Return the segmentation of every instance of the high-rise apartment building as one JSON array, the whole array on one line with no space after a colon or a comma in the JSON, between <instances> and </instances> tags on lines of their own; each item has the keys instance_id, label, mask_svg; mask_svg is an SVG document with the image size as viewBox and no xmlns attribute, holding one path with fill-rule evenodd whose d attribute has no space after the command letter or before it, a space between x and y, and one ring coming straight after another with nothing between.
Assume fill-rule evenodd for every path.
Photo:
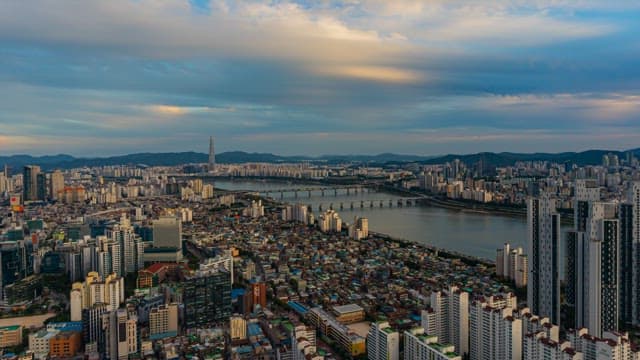
<instances>
[{"instance_id":1,"label":"high-rise apartment building","mask_svg":"<svg viewBox=\"0 0 640 360\"><path fill-rule=\"evenodd\" d=\"M399 333L391 328L388 322L373 322L367 336L367 358L370 360L399 360L399 346L400 338Z\"/></svg>"},{"instance_id":2,"label":"high-rise apartment building","mask_svg":"<svg viewBox=\"0 0 640 360\"><path fill-rule=\"evenodd\" d=\"M55 200L59 200L61 196L65 186L64 180L64 176L62 172L57 170L50 174L49 190L49 194L50 198Z\"/></svg>"},{"instance_id":3,"label":"high-rise apartment building","mask_svg":"<svg viewBox=\"0 0 640 360\"><path fill-rule=\"evenodd\" d=\"M463 355L468 354L469 348L469 294L455 286L451 286L448 290L432 292L430 299L431 306L422 312L422 326L428 335L436 335L441 342L454 344L457 354Z\"/></svg>"},{"instance_id":4,"label":"high-rise apartment building","mask_svg":"<svg viewBox=\"0 0 640 360\"><path fill-rule=\"evenodd\" d=\"M526 287L528 276L528 258L521 247L515 248L511 248L510 243L505 243L502 249L497 249L496 260L496 276L515 281L516 287Z\"/></svg>"},{"instance_id":5,"label":"high-rise apartment building","mask_svg":"<svg viewBox=\"0 0 640 360\"><path fill-rule=\"evenodd\" d=\"M127 215L123 213L119 223L109 226L106 230L106 237L114 243L119 244L122 258L119 266L112 271L120 276L124 276L126 274L136 272L144 268L144 249L142 240L135 232Z\"/></svg>"},{"instance_id":6,"label":"high-rise apartment building","mask_svg":"<svg viewBox=\"0 0 640 360\"><path fill-rule=\"evenodd\" d=\"M547 193L542 196L528 199L527 204L528 226L528 249L527 249L529 272L527 283L527 303L533 313L550 318L553 323L560 323L560 265L559 261L560 233L560 216L557 212L555 199L551 198Z\"/></svg>"},{"instance_id":7,"label":"high-rise apartment building","mask_svg":"<svg viewBox=\"0 0 640 360\"><path fill-rule=\"evenodd\" d=\"M424 328L418 327L404 332L404 360L462 360L462 356L455 353L454 346L440 341L437 336L426 334Z\"/></svg>"},{"instance_id":8,"label":"high-rise apartment building","mask_svg":"<svg viewBox=\"0 0 640 360\"><path fill-rule=\"evenodd\" d=\"M469 356L471 360L499 359L520 360L522 351L522 320L514 316L517 300L511 293L502 295L476 298L471 304L469 318L469 334L470 339Z\"/></svg>"}]
</instances>

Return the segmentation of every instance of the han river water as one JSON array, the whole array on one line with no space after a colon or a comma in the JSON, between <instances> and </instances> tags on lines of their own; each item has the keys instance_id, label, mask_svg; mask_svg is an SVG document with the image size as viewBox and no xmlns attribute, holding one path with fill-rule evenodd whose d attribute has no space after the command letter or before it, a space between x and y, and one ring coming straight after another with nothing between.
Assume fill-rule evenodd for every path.
<instances>
[{"instance_id":1,"label":"han river water","mask_svg":"<svg viewBox=\"0 0 640 360\"><path fill-rule=\"evenodd\" d=\"M307 192L302 191L296 199L293 193L285 193L284 198L280 200L280 193L269 195L275 199L284 202L306 204L312 206L314 215L320 215L318 207L321 203L326 211L333 202L333 208L338 212L344 222L352 223L355 216L368 218L370 231L387 234L391 236L491 260L495 260L496 249L508 242L515 246L521 246L526 249L526 219L510 217L496 214L452 210L426 205L419 205L396 207L395 202L400 196L382 192L360 193L347 195L342 190L336 198L333 191L326 191L324 197L316 190L309 199ZM264 191L278 189L301 189L314 186L271 181L234 181L216 181L214 185L218 189L231 190ZM386 200L382 209L377 201L374 208L368 207L368 203L361 209L360 200L382 200ZM388 199L394 199L394 207L388 207ZM354 209L350 210L350 201L354 201ZM344 205L344 210L338 209L341 201Z\"/></svg>"}]
</instances>

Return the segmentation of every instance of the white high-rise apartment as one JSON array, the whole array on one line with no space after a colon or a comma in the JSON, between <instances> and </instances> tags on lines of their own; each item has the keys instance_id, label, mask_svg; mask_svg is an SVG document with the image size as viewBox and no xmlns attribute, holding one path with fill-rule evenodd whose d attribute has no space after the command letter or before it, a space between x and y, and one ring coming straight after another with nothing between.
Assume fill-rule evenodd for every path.
<instances>
[{"instance_id":1,"label":"white high-rise apartment","mask_svg":"<svg viewBox=\"0 0 640 360\"><path fill-rule=\"evenodd\" d=\"M378 322L376 323L372 323L367 337L367 352L369 360L399 360L399 333L391 328L388 322Z\"/></svg>"},{"instance_id":2,"label":"white high-rise apartment","mask_svg":"<svg viewBox=\"0 0 640 360\"><path fill-rule=\"evenodd\" d=\"M560 237L561 228L560 223L560 216L556 210L556 201L544 193L541 197L528 199L527 203L528 223L528 249L527 249L529 272L527 283L527 304L535 314L550 318L553 323L560 323L560 283L559 279L560 273L559 257Z\"/></svg>"},{"instance_id":3,"label":"white high-rise apartment","mask_svg":"<svg viewBox=\"0 0 640 360\"><path fill-rule=\"evenodd\" d=\"M431 307L422 312L422 326L428 334L437 336L440 341L453 344L457 353L464 355L468 353L469 335L469 294L455 286L451 286L448 290L432 292L430 299Z\"/></svg>"},{"instance_id":4,"label":"white high-rise apartment","mask_svg":"<svg viewBox=\"0 0 640 360\"><path fill-rule=\"evenodd\" d=\"M80 321L82 318L82 310L90 308L96 304L106 304L108 312L117 309L124 301L124 279L113 274L106 277L103 281L101 276L96 272L90 272L87 276L84 282L77 282L72 285L72 289L70 293L70 309L72 321Z\"/></svg>"},{"instance_id":5,"label":"white high-rise apartment","mask_svg":"<svg viewBox=\"0 0 640 360\"><path fill-rule=\"evenodd\" d=\"M106 230L106 235L108 239L120 246L120 257L119 262L121 263L117 265L115 257L111 258L114 266L113 271L122 276L129 273L136 272L144 267L143 253L141 243L141 238L134 233L133 227L127 215L123 213L119 223L113 225Z\"/></svg>"},{"instance_id":6,"label":"white high-rise apartment","mask_svg":"<svg viewBox=\"0 0 640 360\"><path fill-rule=\"evenodd\" d=\"M613 359L617 360L630 359L640 359L640 351L636 346L632 346L628 333L608 332L604 332L602 337L595 337L588 333L588 329L584 328L579 330L569 331L567 335L568 340L573 348L584 355L584 359L593 359L597 360L604 359Z\"/></svg>"},{"instance_id":7,"label":"white high-rise apartment","mask_svg":"<svg viewBox=\"0 0 640 360\"><path fill-rule=\"evenodd\" d=\"M487 298L478 298L473 301L470 307L470 319L469 323L470 333L470 342L469 355L471 360L489 360L494 359L521 360L522 352L522 320L514 316L514 310L517 302L515 297L510 294L502 296L494 296Z\"/></svg>"},{"instance_id":8,"label":"white high-rise apartment","mask_svg":"<svg viewBox=\"0 0 640 360\"><path fill-rule=\"evenodd\" d=\"M532 360L584 360L583 354L573 349L570 342L566 341L560 342L549 339L544 332L528 333L523 338L523 359Z\"/></svg>"},{"instance_id":9,"label":"white high-rise apartment","mask_svg":"<svg viewBox=\"0 0 640 360\"><path fill-rule=\"evenodd\" d=\"M440 343L437 336L425 334L424 328L418 327L404 332L404 360L461 360L462 356L456 354L455 349L453 345Z\"/></svg>"},{"instance_id":10,"label":"white high-rise apartment","mask_svg":"<svg viewBox=\"0 0 640 360\"><path fill-rule=\"evenodd\" d=\"M515 281L517 287L523 287L527 285L528 271L528 259L521 247L515 248L511 248L510 243L505 243L502 249L497 249L496 260L496 275L503 278Z\"/></svg>"}]
</instances>

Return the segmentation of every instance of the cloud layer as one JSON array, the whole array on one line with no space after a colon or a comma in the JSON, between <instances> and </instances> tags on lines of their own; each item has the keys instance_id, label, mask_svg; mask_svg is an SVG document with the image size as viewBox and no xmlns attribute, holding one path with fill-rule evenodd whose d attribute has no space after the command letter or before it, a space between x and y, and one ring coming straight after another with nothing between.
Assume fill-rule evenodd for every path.
<instances>
[{"instance_id":1,"label":"cloud layer","mask_svg":"<svg viewBox=\"0 0 640 360\"><path fill-rule=\"evenodd\" d=\"M631 135L640 131L640 23L640 4L628 0L605 5L600 1L444 1L256 1L118 0L95 2L38 0L0 2L0 153L41 153L64 152L82 155L102 155L136 151L206 150L208 134L216 136L219 150L269 151L288 154L408 152L422 154L486 151L537 151L542 144L547 151L636 147L640 145Z\"/></svg>"}]
</instances>

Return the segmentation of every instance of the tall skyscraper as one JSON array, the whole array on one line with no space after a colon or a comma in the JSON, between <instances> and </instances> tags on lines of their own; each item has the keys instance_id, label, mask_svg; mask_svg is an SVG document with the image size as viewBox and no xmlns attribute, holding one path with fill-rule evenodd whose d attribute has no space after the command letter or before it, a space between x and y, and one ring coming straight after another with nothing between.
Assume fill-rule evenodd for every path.
<instances>
[{"instance_id":1,"label":"tall skyscraper","mask_svg":"<svg viewBox=\"0 0 640 360\"><path fill-rule=\"evenodd\" d=\"M540 197L528 199L527 205L528 223L528 249L529 273L527 285L527 304L531 309L532 313L551 318L553 324L560 323L560 289L559 274L560 216L556 210L556 202L548 194L544 194Z\"/></svg>"},{"instance_id":2,"label":"tall skyscraper","mask_svg":"<svg viewBox=\"0 0 640 360\"><path fill-rule=\"evenodd\" d=\"M215 169L215 156L214 143L214 139L212 135L210 138L209 147L209 151L208 170L212 173Z\"/></svg>"},{"instance_id":3,"label":"tall skyscraper","mask_svg":"<svg viewBox=\"0 0 640 360\"><path fill-rule=\"evenodd\" d=\"M632 232L633 250L632 248L633 256L633 271L632 280L633 292L632 297L633 319L632 321L634 326L640 325L640 182L635 182L632 187L630 197L633 212L632 217Z\"/></svg>"}]
</instances>

